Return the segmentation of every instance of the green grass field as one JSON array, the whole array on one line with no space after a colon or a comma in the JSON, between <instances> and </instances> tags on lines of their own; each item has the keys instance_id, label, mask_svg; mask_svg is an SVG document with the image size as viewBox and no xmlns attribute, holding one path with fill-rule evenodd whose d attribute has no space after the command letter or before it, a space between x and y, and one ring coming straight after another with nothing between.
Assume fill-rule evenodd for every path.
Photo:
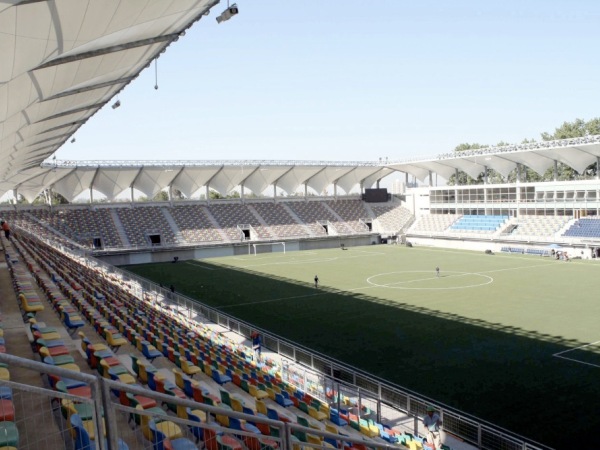
<instances>
[{"instance_id":1,"label":"green grass field","mask_svg":"<svg viewBox=\"0 0 600 450\"><path fill-rule=\"evenodd\" d=\"M583 448L599 448L600 362L600 264L593 261L566 262L531 256L477 253L464 251L382 245L328 250L264 254L162 264L130 266L126 269L165 285L174 284L179 292L262 328L405 387L555 448L569 448L573 439L586 443ZM316 273L322 286L317 291L312 284ZM435 266L440 266L440 278L435 275Z\"/></svg>"}]
</instances>

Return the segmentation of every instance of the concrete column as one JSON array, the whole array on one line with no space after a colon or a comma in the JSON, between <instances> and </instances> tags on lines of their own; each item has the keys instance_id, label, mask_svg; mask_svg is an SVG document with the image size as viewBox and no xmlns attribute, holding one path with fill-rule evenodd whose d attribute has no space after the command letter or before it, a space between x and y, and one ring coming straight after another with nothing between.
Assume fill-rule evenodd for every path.
<instances>
[{"instance_id":1,"label":"concrete column","mask_svg":"<svg viewBox=\"0 0 600 450\"><path fill-rule=\"evenodd\" d=\"M455 181L456 179L455 185L459 186L459 170L457 169L455 169Z\"/></svg>"},{"instance_id":2,"label":"concrete column","mask_svg":"<svg viewBox=\"0 0 600 450\"><path fill-rule=\"evenodd\" d=\"M558 177L558 161L556 160L554 160L553 173L553 180L556 181L557 181Z\"/></svg>"}]
</instances>

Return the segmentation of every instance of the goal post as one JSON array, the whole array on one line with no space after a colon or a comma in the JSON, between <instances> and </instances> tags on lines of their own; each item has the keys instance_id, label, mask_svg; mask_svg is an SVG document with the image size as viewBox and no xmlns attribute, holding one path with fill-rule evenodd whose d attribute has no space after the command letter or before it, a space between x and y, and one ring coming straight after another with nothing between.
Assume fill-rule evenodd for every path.
<instances>
[{"instance_id":1,"label":"goal post","mask_svg":"<svg viewBox=\"0 0 600 450\"><path fill-rule=\"evenodd\" d=\"M284 254L286 253L286 249L285 242L268 242L264 243L255 243L249 244L249 253L255 256L260 253L270 253L281 252Z\"/></svg>"}]
</instances>

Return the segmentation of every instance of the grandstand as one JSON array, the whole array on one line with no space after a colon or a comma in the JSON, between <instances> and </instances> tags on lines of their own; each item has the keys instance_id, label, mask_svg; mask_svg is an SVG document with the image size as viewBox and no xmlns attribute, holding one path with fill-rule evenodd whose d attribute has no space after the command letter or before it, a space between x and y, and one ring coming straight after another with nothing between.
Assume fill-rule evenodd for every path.
<instances>
[{"instance_id":1,"label":"grandstand","mask_svg":"<svg viewBox=\"0 0 600 450\"><path fill-rule=\"evenodd\" d=\"M600 135L440 155L408 161L125 161L113 162L48 160L78 129L218 2L210 0L186 2L166 15L159 8L135 15L127 8L88 18L99 8L49 9L45 2L11 2L0 13L10 12L15 32L0 36L0 46L7 51L0 103L0 155L3 161L0 190L28 201L0 206L1 216L12 226L13 238L1 238L5 260L0 269L3 296L0 353L0 449L65 448L205 448L209 450L261 450L319 448L358 449L427 448L420 418L430 403L438 404L445 422L446 445L456 450L477 448L539 450L583 439L564 430L558 440L547 444L478 419L476 411L462 411L326 357L274 335L265 335L265 360L255 359L248 340L257 327L150 282L130 275L114 266L139 263L198 260L208 257L248 254L252 243L285 242L287 251L371 246L391 237L402 237L413 245L547 256L553 247L576 258L600 259ZM420 181L388 202L369 203L361 194L391 175L400 173ZM447 179L461 171L484 180L480 185L434 186L434 174ZM557 180L558 162L581 172L595 163L596 175L588 179ZM183 198L159 202L137 202L134 191L152 199L158 191L180 191ZM517 169L517 182L490 185L486 176L490 168L505 176ZM534 182L524 179L524 165L540 174L554 169L554 181ZM65 205L33 204L42 192L59 194L71 204ZM35 23L55 37L32 39L18 29ZM587 444L598 447L598 418L590 417ZM211 190L223 196L238 191L240 199L210 200ZM86 36L62 24L89 24ZM402 355L386 355L386 364L401 359ZM132 194L126 202L116 200L127 191ZM123 32L112 32L114 25L123 23ZM318 196L330 187L335 195ZM75 203L83 194L89 203Z\"/></svg>"}]
</instances>

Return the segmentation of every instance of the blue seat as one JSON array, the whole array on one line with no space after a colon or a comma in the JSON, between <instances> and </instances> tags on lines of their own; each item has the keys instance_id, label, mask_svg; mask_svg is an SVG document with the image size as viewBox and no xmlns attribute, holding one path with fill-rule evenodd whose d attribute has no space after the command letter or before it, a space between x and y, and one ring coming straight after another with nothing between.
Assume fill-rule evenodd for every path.
<instances>
[{"instance_id":1,"label":"blue seat","mask_svg":"<svg viewBox=\"0 0 600 450\"><path fill-rule=\"evenodd\" d=\"M204 439L204 437L203 428L202 428L198 426L190 426L190 430L196 439L196 443ZM201 419L197 415L192 413L192 410L188 407L187 406L186 410L188 418L189 421L201 423Z\"/></svg>"},{"instance_id":2,"label":"blue seat","mask_svg":"<svg viewBox=\"0 0 600 450\"><path fill-rule=\"evenodd\" d=\"M220 385L223 385L227 383L232 381L231 377L228 376L222 373L215 369L213 369L212 372L212 379Z\"/></svg>"},{"instance_id":3,"label":"blue seat","mask_svg":"<svg viewBox=\"0 0 600 450\"><path fill-rule=\"evenodd\" d=\"M149 344L150 345L147 341L143 341L142 344L142 353L146 359L147 359L151 362L155 359L159 357L163 356L163 354L157 350L153 348L149 348Z\"/></svg>"},{"instance_id":4,"label":"blue seat","mask_svg":"<svg viewBox=\"0 0 600 450\"><path fill-rule=\"evenodd\" d=\"M331 407L330 412L330 421L339 426L344 426L348 425L348 422L344 419L340 417L339 412L339 411Z\"/></svg>"},{"instance_id":5,"label":"blue seat","mask_svg":"<svg viewBox=\"0 0 600 450\"><path fill-rule=\"evenodd\" d=\"M71 315L63 312L63 322L68 329L69 334L72 335L78 330L76 329L83 327L85 324L81 318L77 319L78 316L71 317Z\"/></svg>"},{"instance_id":6,"label":"blue seat","mask_svg":"<svg viewBox=\"0 0 600 450\"><path fill-rule=\"evenodd\" d=\"M75 439L74 446L75 450L95 450L97 447L95 443L92 443L80 417L78 414L72 414L70 420L71 425L75 433ZM118 450L128 450L128 446L120 439L118 439ZM108 447L105 439L105 448L109 448Z\"/></svg>"},{"instance_id":7,"label":"blue seat","mask_svg":"<svg viewBox=\"0 0 600 450\"><path fill-rule=\"evenodd\" d=\"M281 393L276 393L275 396L275 401L280 405L285 407L289 407L294 405L293 401L284 397Z\"/></svg>"},{"instance_id":8,"label":"blue seat","mask_svg":"<svg viewBox=\"0 0 600 450\"><path fill-rule=\"evenodd\" d=\"M186 438L180 438L169 440L166 435L156 428L156 424L153 419L149 423L149 427L152 434L153 450L165 450L169 448L175 450L197 450L196 444L190 440Z\"/></svg>"},{"instance_id":9,"label":"blue seat","mask_svg":"<svg viewBox=\"0 0 600 450\"><path fill-rule=\"evenodd\" d=\"M12 390L10 387L6 386L0 386L0 399L6 399L11 400L13 396Z\"/></svg>"}]
</instances>

